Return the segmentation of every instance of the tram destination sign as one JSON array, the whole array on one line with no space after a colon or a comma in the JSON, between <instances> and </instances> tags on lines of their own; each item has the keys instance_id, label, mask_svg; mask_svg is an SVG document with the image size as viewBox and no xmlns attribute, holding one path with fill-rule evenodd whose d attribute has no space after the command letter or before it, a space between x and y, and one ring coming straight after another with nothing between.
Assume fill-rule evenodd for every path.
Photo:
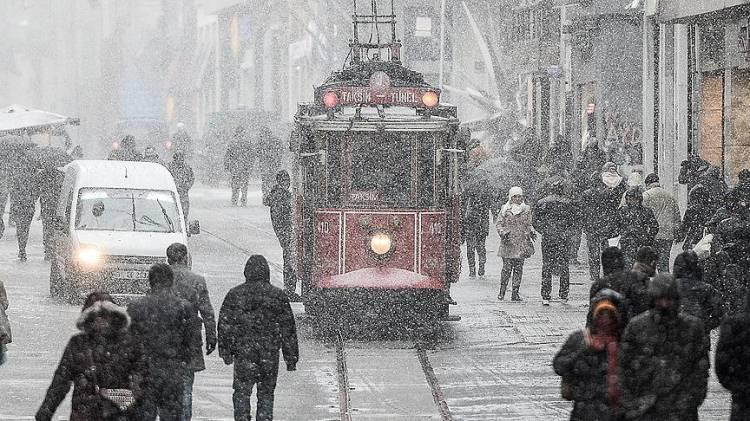
<instances>
[{"instance_id":1,"label":"tram destination sign","mask_svg":"<svg viewBox=\"0 0 750 421\"><path fill-rule=\"evenodd\" d=\"M362 87L342 87L326 91L335 93L338 98L338 105L387 105L417 107L424 106L424 98L425 94L430 93L433 95L438 94L435 90L430 89L407 87L390 87L384 88Z\"/></svg>"}]
</instances>

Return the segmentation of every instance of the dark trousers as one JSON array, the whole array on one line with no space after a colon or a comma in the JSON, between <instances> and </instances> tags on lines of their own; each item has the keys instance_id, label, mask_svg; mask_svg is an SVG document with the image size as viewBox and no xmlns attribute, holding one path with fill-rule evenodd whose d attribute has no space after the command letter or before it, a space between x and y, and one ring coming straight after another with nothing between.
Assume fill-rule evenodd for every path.
<instances>
[{"instance_id":1,"label":"dark trousers","mask_svg":"<svg viewBox=\"0 0 750 421\"><path fill-rule=\"evenodd\" d=\"M509 281L512 279L512 290L514 298L518 298L518 291L520 287L523 274L524 259L520 258L502 258L503 265L501 275L500 295L504 296L506 292Z\"/></svg>"},{"instance_id":2,"label":"dark trousers","mask_svg":"<svg viewBox=\"0 0 750 421\"><path fill-rule=\"evenodd\" d=\"M180 195L180 200L183 211L185 223L186 228L187 227L189 223L189 217L190 203L189 198L187 194L183 195Z\"/></svg>"},{"instance_id":3,"label":"dark trousers","mask_svg":"<svg viewBox=\"0 0 750 421\"><path fill-rule=\"evenodd\" d=\"M190 421L192 417L192 406L193 386L195 377L195 373L191 370L189 370L184 373L183 380L183 401L182 399L183 413L182 420L186 421Z\"/></svg>"},{"instance_id":4,"label":"dark trousers","mask_svg":"<svg viewBox=\"0 0 750 421\"><path fill-rule=\"evenodd\" d=\"M274 393L277 381L278 367L278 355L275 360L263 360L259 363L251 361L235 360L234 365L233 397L234 411L234 417L236 421L251 421L251 400L253 387L257 385L257 403L256 420L261 421L273 420Z\"/></svg>"},{"instance_id":5,"label":"dark trousers","mask_svg":"<svg viewBox=\"0 0 750 421\"><path fill-rule=\"evenodd\" d=\"M593 233L587 233L586 236L588 253L590 277L593 284L600 279L601 267L601 254L608 246L608 239L597 235Z\"/></svg>"},{"instance_id":6,"label":"dark trousers","mask_svg":"<svg viewBox=\"0 0 750 421\"><path fill-rule=\"evenodd\" d=\"M669 264L670 260L673 241L671 240L658 240L658 239L654 241L654 247L655 251L659 254L659 259L657 268L659 272L664 273L669 273Z\"/></svg>"},{"instance_id":7,"label":"dark trousers","mask_svg":"<svg viewBox=\"0 0 750 421\"><path fill-rule=\"evenodd\" d=\"M54 250L54 229L55 231L53 215L42 215L43 241L45 258L50 259Z\"/></svg>"},{"instance_id":8,"label":"dark trousers","mask_svg":"<svg viewBox=\"0 0 750 421\"><path fill-rule=\"evenodd\" d=\"M8 196L8 191L1 186L0 187L0 238L3 236L5 228L4 217Z\"/></svg>"},{"instance_id":9,"label":"dark trousers","mask_svg":"<svg viewBox=\"0 0 750 421\"><path fill-rule=\"evenodd\" d=\"M582 241L582 229L578 227L570 238L570 260L577 260L579 251Z\"/></svg>"},{"instance_id":10,"label":"dark trousers","mask_svg":"<svg viewBox=\"0 0 750 421\"><path fill-rule=\"evenodd\" d=\"M484 269L486 262L486 236L472 236L474 235L466 237L467 251L467 258L469 266L470 274L475 274L476 261L478 258L480 276L484 274Z\"/></svg>"},{"instance_id":11,"label":"dark trousers","mask_svg":"<svg viewBox=\"0 0 750 421\"><path fill-rule=\"evenodd\" d=\"M249 183L249 175L232 175L231 180L232 197L231 199L232 205L237 205L239 199L242 206L245 206L247 203L247 198Z\"/></svg>"},{"instance_id":12,"label":"dark trousers","mask_svg":"<svg viewBox=\"0 0 750 421\"><path fill-rule=\"evenodd\" d=\"M297 279L294 267L293 248L292 249L293 241L291 237L288 240L284 238L278 238L283 252L283 270L284 288L287 293L291 293L296 291Z\"/></svg>"},{"instance_id":13,"label":"dark trousers","mask_svg":"<svg viewBox=\"0 0 750 421\"><path fill-rule=\"evenodd\" d=\"M543 236L541 244L543 264L542 267L542 279L541 294L543 299L548 300L551 298L552 286L552 275L555 269L559 269L560 281L559 297L564 299L568 297L570 276L569 269L569 252L570 242L569 237L565 236L561 237L555 237Z\"/></svg>"},{"instance_id":14,"label":"dark trousers","mask_svg":"<svg viewBox=\"0 0 750 421\"><path fill-rule=\"evenodd\" d=\"M184 370L178 365L171 363L165 366L154 365L149 375L148 381L147 394L148 403L146 413L145 420L155 420L158 414L160 421L182 421L183 417L184 381Z\"/></svg>"},{"instance_id":15,"label":"dark trousers","mask_svg":"<svg viewBox=\"0 0 750 421\"><path fill-rule=\"evenodd\" d=\"M33 208L28 212L24 212L16 213L12 215L16 224L16 231L19 253L25 254L26 248L28 241L29 236L30 226L33 220L34 214L34 210Z\"/></svg>"}]
</instances>

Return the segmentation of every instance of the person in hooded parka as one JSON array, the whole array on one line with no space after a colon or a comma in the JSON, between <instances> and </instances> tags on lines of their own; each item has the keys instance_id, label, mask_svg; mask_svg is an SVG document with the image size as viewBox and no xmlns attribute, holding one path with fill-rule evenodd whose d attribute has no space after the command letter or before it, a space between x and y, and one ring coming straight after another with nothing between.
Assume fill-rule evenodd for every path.
<instances>
[{"instance_id":1,"label":"person in hooded parka","mask_svg":"<svg viewBox=\"0 0 750 421\"><path fill-rule=\"evenodd\" d=\"M643 194L640 189L636 188L627 191L625 195L626 206L619 210L616 220L617 230L620 235L620 248L622 249L625 259L626 267L632 265L639 249L645 246L653 247L656 235L659 231L659 224L652 210L643 205Z\"/></svg>"},{"instance_id":2,"label":"person in hooded parka","mask_svg":"<svg viewBox=\"0 0 750 421\"><path fill-rule=\"evenodd\" d=\"M253 254L248 260L244 269L245 283L231 289L226 296L220 310L218 326L219 354L227 365L234 364L233 400L235 420L247 421L251 420L251 400L253 387L257 384L257 421L273 420L274 393L277 380L279 361L279 349L283 354L287 371L295 371L299 355L295 322L289 300L283 290L271 285L269 267L265 257Z\"/></svg>"},{"instance_id":3,"label":"person in hooded parka","mask_svg":"<svg viewBox=\"0 0 750 421\"><path fill-rule=\"evenodd\" d=\"M80 331L70 339L64 351L42 404L35 416L36 421L52 421L55 412L66 396L72 383L73 387L70 421L119 421L143 419L143 407L144 403L143 382L148 373L143 350L139 342L129 332L130 319L125 309L114 304L111 297L106 293L94 292L89 295L76 325ZM128 409L123 410L101 394L101 389L127 389L132 391L135 401Z\"/></svg>"},{"instance_id":4,"label":"person in hooded parka","mask_svg":"<svg viewBox=\"0 0 750 421\"><path fill-rule=\"evenodd\" d=\"M676 241L683 241L683 251L692 250L695 245L703 238L705 230L712 215L709 205L709 195L705 187L701 185L697 185L690 190L688 202L689 204L683 217L678 231Z\"/></svg>"},{"instance_id":5,"label":"person in hooded parka","mask_svg":"<svg viewBox=\"0 0 750 421\"><path fill-rule=\"evenodd\" d=\"M500 246L497 254L502 258L502 267L500 289L498 295L498 300L504 300L508 284L512 280L512 301L521 301L520 290L525 259L534 253L532 239L536 237L531 225L532 220L531 207L526 204L523 190L517 186L511 188L508 193L508 202L502 206L496 221L496 228L500 237Z\"/></svg>"},{"instance_id":6,"label":"person in hooded parka","mask_svg":"<svg viewBox=\"0 0 750 421\"><path fill-rule=\"evenodd\" d=\"M612 290L603 288L591 301L587 321L587 328L572 333L553 360L553 367L556 373L562 377L563 387L566 391L566 398L574 402L570 421L615 421L623 419L620 403L621 395L618 379L618 345L626 323L623 313L624 309L621 295Z\"/></svg>"},{"instance_id":7,"label":"person in hooded parka","mask_svg":"<svg viewBox=\"0 0 750 421\"><path fill-rule=\"evenodd\" d=\"M737 191L733 190L727 195L726 209L729 215L717 225L711 247L711 258L709 259L712 283L722 294L725 314L730 315L738 314L744 311L744 297L749 290L750 278L750 213L748 209L748 204L743 201Z\"/></svg>"},{"instance_id":8,"label":"person in hooded parka","mask_svg":"<svg viewBox=\"0 0 750 421\"><path fill-rule=\"evenodd\" d=\"M681 300L682 311L702 320L706 331L706 335L710 335L710 331L718 327L724 316L721 295L718 290L703 281L703 272L699 264L698 257L694 251L686 251L677 256L674 263L674 275L677 281Z\"/></svg>"},{"instance_id":9,"label":"person in hooded parka","mask_svg":"<svg viewBox=\"0 0 750 421\"><path fill-rule=\"evenodd\" d=\"M721 324L715 359L715 369L719 382L732 393L732 407L730 421L745 421L750 419L750 293L745 296L745 306L743 312L727 318Z\"/></svg>"},{"instance_id":10,"label":"person in hooded parka","mask_svg":"<svg viewBox=\"0 0 750 421\"><path fill-rule=\"evenodd\" d=\"M626 419L644 421L697 421L699 407L706 397L709 372L709 342L701 320L680 311L680 298L677 283L671 274L659 274L651 281L648 291L651 301L651 309L630 320L622 337L619 355L619 378L622 391L622 402Z\"/></svg>"}]
</instances>

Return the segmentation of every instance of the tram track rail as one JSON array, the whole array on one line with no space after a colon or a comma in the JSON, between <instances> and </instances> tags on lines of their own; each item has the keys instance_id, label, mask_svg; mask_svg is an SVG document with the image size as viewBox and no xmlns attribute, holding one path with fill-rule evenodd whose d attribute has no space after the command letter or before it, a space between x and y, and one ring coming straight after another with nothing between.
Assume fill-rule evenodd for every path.
<instances>
[{"instance_id":1,"label":"tram track rail","mask_svg":"<svg viewBox=\"0 0 750 421\"><path fill-rule=\"evenodd\" d=\"M341 421L350 421L357 418L352 416L356 410L352 403L351 391L352 387L349 380L349 367L347 362L345 345L342 332L339 330L335 332L334 343L336 355L336 361L338 385L338 394L340 418ZM453 416L448 405L426 350L424 346L417 342L413 348L415 352L414 356L421 368L421 370L425 377L426 382L430 389L434 404L442 421L453 421Z\"/></svg>"}]
</instances>

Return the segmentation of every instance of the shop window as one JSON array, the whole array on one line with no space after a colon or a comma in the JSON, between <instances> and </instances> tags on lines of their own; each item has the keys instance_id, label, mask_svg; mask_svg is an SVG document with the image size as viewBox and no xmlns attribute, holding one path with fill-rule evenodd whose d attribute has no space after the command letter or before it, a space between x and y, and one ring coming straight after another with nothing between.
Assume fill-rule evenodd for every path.
<instances>
[{"instance_id":1,"label":"shop window","mask_svg":"<svg viewBox=\"0 0 750 421\"><path fill-rule=\"evenodd\" d=\"M724 27L722 22L721 26L706 25L701 27L701 56L706 66L715 67L724 67L724 61L725 50L724 39Z\"/></svg>"},{"instance_id":2,"label":"shop window","mask_svg":"<svg viewBox=\"0 0 750 421\"><path fill-rule=\"evenodd\" d=\"M735 184L739 173L742 169L750 168L750 71L740 71L734 70L732 76L732 86L731 105L732 109L731 122L731 139L725 151L726 163L726 179L731 184Z\"/></svg>"},{"instance_id":3,"label":"shop window","mask_svg":"<svg viewBox=\"0 0 750 421\"><path fill-rule=\"evenodd\" d=\"M700 134L698 152L699 156L713 165L723 167L722 159L723 153L723 141L722 137L724 116L723 113L723 99L724 83L722 74L716 73L708 73L703 75L700 96L701 100L699 116L699 120Z\"/></svg>"}]
</instances>

